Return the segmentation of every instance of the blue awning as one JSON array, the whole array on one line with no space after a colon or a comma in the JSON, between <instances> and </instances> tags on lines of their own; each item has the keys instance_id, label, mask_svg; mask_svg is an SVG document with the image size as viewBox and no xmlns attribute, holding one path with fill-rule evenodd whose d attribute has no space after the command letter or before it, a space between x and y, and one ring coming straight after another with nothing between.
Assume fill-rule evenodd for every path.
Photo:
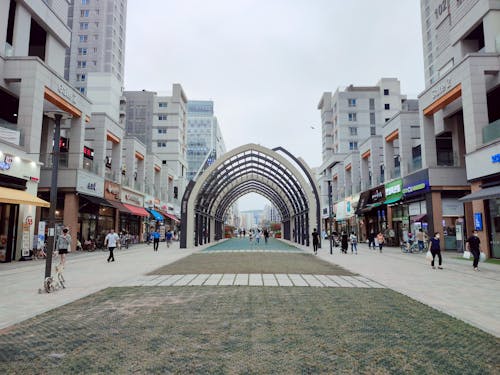
<instances>
[{"instance_id":1,"label":"blue awning","mask_svg":"<svg viewBox=\"0 0 500 375\"><path fill-rule=\"evenodd\" d=\"M152 209L148 209L148 210L151 214L155 220L160 221L164 221L164 217L158 212L157 211Z\"/></svg>"}]
</instances>

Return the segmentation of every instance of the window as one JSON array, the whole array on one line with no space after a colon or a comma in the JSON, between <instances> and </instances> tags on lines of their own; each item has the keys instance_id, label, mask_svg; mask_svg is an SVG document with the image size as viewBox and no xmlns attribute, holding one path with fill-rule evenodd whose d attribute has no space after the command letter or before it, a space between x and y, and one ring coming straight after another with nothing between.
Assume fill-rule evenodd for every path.
<instances>
[{"instance_id":1,"label":"window","mask_svg":"<svg viewBox=\"0 0 500 375\"><path fill-rule=\"evenodd\" d=\"M357 127L349 127L350 136L351 135L356 135L358 134L357 129Z\"/></svg>"},{"instance_id":2,"label":"window","mask_svg":"<svg viewBox=\"0 0 500 375\"><path fill-rule=\"evenodd\" d=\"M82 42L87 42L88 40L88 36L86 35L79 35L79 41Z\"/></svg>"},{"instance_id":3,"label":"window","mask_svg":"<svg viewBox=\"0 0 500 375\"><path fill-rule=\"evenodd\" d=\"M85 92L85 88L83 87L77 87L77 89L80 93L84 94Z\"/></svg>"},{"instance_id":4,"label":"window","mask_svg":"<svg viewBox=\"0 0 500 375\"><path fill-rule=\"evenodd\" d=\"M375 99L371 98L369 100L369 108L370 110L374 110L375 108Z\"/></svg>"},{"instance_id":5,"label":"window","mask_svg":"<svg viewBox=\"0 0 500 375\"><path fill-rule=\"evenodd\" d=\"M98 16L99 16L100 11L98 10L100 9L95 9L94 12L95 15Z\"/></svg>"},{"instance_id":6,"label":"window","mask_svg":"<svg viewBox=\"0 0 500 375\"><path fill-rule=\"evenodd\" d=\"M86 79L86 74L77 74L77 81L80 82L84 82Z\"/></svg>"},{"instance_id":7,"label":"window","mask_svg":"<svg viewBox=\"0 0 500 375\"><path fill-rule=\"evenodd\" d=\"M84 5L89 5L90 1L91 0L81 0L81 4Z\"/></svg>"},{"instance_id":8,"label":"window","mask_svg":"<svg viewBox=\"0 0 500 375\"><path fill-rule=\"evenodd\" d=\"M162 141L164 142L157 142L157 147L162 148L166 147L166 142Z\"/></svg>"},{"instance_id":9,"label":"window","mask_svg":"<svg viewBox=\"0 0 500 375\"><path fill-rule=\"evenodd\" d=\"M99 35L98 34L94 34L93 36L93 40L96 41L99 39Z\"/></svg>"},{"instance_id":10,"label":"window","mask_svg":"<svg viewBox=\"0 0 500 375\"><path fill-rule=\"evenodd\" d=\"M86 68L87 64L87 62L85 61L78 61L77 63L77 67L80 68Z\"/></svg>"},{"instance_id":11,"label":"window","mask_svg":"<svg viewBox=\"0 0 500 375\"><path fill-rule=\"evenodd\" d=\"M87 9L85 10L81 10L80 15L82 17L89 17L89 15L90 11Z\"/></svg>"},{"instance_id":12,"label":"window","mask_svg":"<svg viewBox=\"0 0 500 375\"><path fill-rule=\"evenodd\" d=\"M158 128L158 133L161 134L167 134L167 128Z\"/></svg>"},{"instance_id":13,"label":"window","mask_svg":"<svg viewBox=\"0 0 500 375\"><path fill-rule=\"evenodd\" d=\"M158 115L158 120L167 120L167 115L165 114L162 114Z\"/></svg>"},{"instance_id":14,"label":"window","mask_svg":"<svg viewBox=\"0 0 500 375\"><path fill-rule=\"evenodd\" d=\"M81 22L80 25L80 30L87 30L89 25L88 22Z\"/></svg>"},{"instance_id":15,"label":"window","mask_svg":"<svg viewBox=\"0 0 500 375\"><path fill-rule=\"evenodd\" d=\"M384 89L384 96L388 96L389 94L389 89Z\"/></svg>"},{"instance_id":16,"label":"window","mask_svg":"<svg viewBox=\"0 0 500 375\"><path fill-rule=\"evenodd\" d=\"M162 165L167 165L167 160L162 160Z\"/></svg>"},{"instance_id":17,"label":"window","mask_svg":"<svg viewBox=\"0 0 500 375\"><path fill-rule=\"evenodd\" d=\"M356 107L356 99L351 99L353 98L349 99L348 100L348 106L351 107Z\"/></svg>"},{"instance_id":18,"label":"window","mask_svg":"<svg viewBox=\"0 0 500 375\"><path fill-rule=\"evenodd\" d=\"M357 118L356 113L349 113L348 116L348 120L352 122L355 121L357 121Z\"/></svg>"},{"instance_id":19,"label":"window","mask_svg":"<svg viewBox=\"0 0 500 375\"><path fill-rule=\"evenodd\" d=\"M167 102L159 102L159 107L162 108L166 108L168 104Z\"/></svg>"},{"instance_id":20,"label":"window","mask_svg":"<svg viewBox=\"0 0 500 375\"><path fill-rule=\"evenodd\" d=\"M349 149L352 150L357 150L358 146L358 142L356 141L350 141L349 144Z\"/></svg>"},{"instance_id":21,"label":"window","mask_svg":"<svg viewBox=\"0 0 500 375\"><path fill-rule=\"evenodd\" d=\"M78 48L78 55L87 55L87 48Z\"/></svg>"},{"instance_id":22,"label":"window","mask_svg":"<svg viewBox=\"0 0 500 375\"><path fill-rule=\"evenodd\" d=\"M390 119L391 118L385 118L385 122L388 122Z\"/></svg>"},{"instance_id":23,"label":"window","mask_svg":"<svg viewBox=\"0 0 500 375\"><path fill-rule=\"evenodd\" d=\"M372 126L371 128L370 126L370 135L376 135L376 127Z\"/></svg>"},{"instance_id":24,"label":"window","mask_svg":"<svg viewBox=\"0 0 500 375\"><path fill-rule=\"evenodd\" d=\"M375 114L376 113L372 112L370 114L370 123L371 125L375 125L376 121L375 123Z\"/></svg>"},{"instance_id":25,"label":"window","mask_svg":"<svg viewBox=\"0 0 500 375\"><path fill-rule=\"evenodd\" d=\"M390 104L386 103L385 105L384 103L384 108L385 110L389 110L390 108Z\"/></svg>"}]
</instances>

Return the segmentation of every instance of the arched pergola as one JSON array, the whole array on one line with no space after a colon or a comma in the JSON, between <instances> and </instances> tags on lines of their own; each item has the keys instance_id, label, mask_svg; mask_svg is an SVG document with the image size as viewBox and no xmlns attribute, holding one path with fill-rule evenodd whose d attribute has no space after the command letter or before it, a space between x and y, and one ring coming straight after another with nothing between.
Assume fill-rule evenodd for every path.
<instances>
[{"instance_id":1,"label":"arched pergola","mask_svg":"<svg viewBox=\"0 0 500 375\"><path fill-rule=\"evenodd\" d=\"M281 147L272 150L256 144L249 144L237 148L225 154L212 165L195 181L191 181L187 187L181 204L181 248L196 246L224 238L224 220L227 211L233 203L241 197L252 192L262 195L274 204L281 214L283 238L309 246L310 236L313 227L320 231L319 198L311 171L303 161L296 158ZM279 152L285 153L302 170L301 174L296 166Z\"/></svg>"}]
</instances>

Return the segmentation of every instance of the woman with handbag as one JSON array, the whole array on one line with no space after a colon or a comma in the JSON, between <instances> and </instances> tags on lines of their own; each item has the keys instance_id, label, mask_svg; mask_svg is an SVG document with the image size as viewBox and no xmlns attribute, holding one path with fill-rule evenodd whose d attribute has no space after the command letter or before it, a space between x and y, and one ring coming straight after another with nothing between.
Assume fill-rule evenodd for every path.
<instances>
[{"instance_id":1,"label":"woman with handbag","mask_svg":"<svg viewBox=\"0 0 500 375\"><path fill-rule=\"evenodd\" d=\"M64 268L65 264L65 261L66 255L69 251L71 244L71 237L69 233L68 228L64 228L62 233L58 238L56 244L56 249L61 257L60 265L61 264Z\"/></svg>"}]
</instances>

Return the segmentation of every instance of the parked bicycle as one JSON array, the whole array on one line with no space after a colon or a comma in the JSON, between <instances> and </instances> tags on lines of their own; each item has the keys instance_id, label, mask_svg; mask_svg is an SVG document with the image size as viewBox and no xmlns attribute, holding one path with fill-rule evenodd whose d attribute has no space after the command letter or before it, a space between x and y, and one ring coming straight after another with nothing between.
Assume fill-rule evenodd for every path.
<instances>
[{"instance_id":1,"label":"parked bicycle","mask_svg":"<svg viewBox=\"0 0 500 375\"><path fill-rule=\"evenodd\" d=\"M401 249L403 253L421 253L423 250L419 248L417 240L412 242L402 242L401 245Z\"/></svg>"},{"instance_id":2,"label":"parked bicycle","mask_svg":"<svg viewBox=\"0 0 500 375\"><path fill-rule=\"evenodd\" d=\"M45 278L44 282L43 289L39 288L39 293L42 293L44 291L47 293L49 293L62 289L66 288L65 284L65 280L63 275L64 265L60 264L55 267L56 272L54 276L52 276Z\"/></svg>"}]
</instances>

